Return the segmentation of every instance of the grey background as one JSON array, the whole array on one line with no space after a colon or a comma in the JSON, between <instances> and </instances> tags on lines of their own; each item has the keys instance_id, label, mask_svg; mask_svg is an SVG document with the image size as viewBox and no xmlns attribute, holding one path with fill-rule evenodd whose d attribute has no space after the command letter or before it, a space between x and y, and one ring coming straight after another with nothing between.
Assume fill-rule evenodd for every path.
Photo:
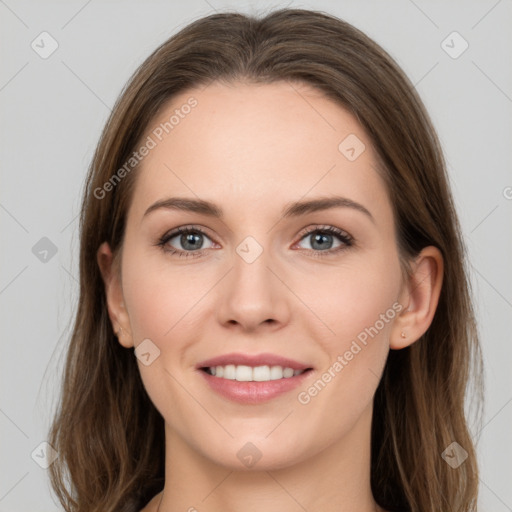
<instances>
[{"instance_id":1,"label":"grey background","mask_svg":"<svg viewBox=\"0 0 512 512\"><path fill-rule=\"evenodd\" d=\"M32 1L0 0L1 64L0 68L1 150L0 224L1 228L0 305L1 322L0 453L0 512L61 510L51 497L46 472L30 456L44 440L55 404L66 344L77 299L78 215L84 178L95 146L110 109L129 76L156 46L197 17L228 8L255 14L276 7L290 6L325 10L355 24L390 52L415 84L430 113L444 147L454 193L472 265L472 279L486 368L485 418L477 446L481 471L480 511L512 512L511 428L512 424L512 345L509 332L512 326L511 218L512 202L511 144L512 126L512 4L511 0L451 1L394 0L387 2L368 1L270 2L224 2L219 0L161 1ZM43 60L30 46L43 30L49 32L60 46L51 56ZM467 50L455 60L444 51L440 43L455 30L470 44ZM46 236L58 250L54 255L35 252ZM460 42L453 41L454 50L461 49Z\"/></svg>"}]
</instances>

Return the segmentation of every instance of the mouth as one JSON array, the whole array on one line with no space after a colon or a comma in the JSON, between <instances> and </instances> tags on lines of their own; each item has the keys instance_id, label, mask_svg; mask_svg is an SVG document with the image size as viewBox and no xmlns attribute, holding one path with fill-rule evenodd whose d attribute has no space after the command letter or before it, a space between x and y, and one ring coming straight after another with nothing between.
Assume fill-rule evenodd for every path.
<instances>
[{"instance_id":1,"label":"mouth","mask_svg":"<svg viewBox=\"0 0 512 512\"><path fill-rule=\"evenodd\" d=\"M241 382L265 382L291 378L302 374L309 371L313 368L307 368L302 370L276 365L271 366L265 365L253 367L246 365L239 365L229 364L207 367L202 367L199 369L214 377L230 380L235 380Z\"/></svg>"},{"instance_id":2,"label":"mouth","mask_svg":"<svg viewBox=\"0 0 512 512\"><path fill-rule=\"evenodd\" d=\"M196 368L203 377L211 390L232 401L244 404L257 404L266 402L297 387L314 372L314 367L286 358L271 354L250 355L244 354L228 354L199 363Z\"/></svg>"}]
</instances>

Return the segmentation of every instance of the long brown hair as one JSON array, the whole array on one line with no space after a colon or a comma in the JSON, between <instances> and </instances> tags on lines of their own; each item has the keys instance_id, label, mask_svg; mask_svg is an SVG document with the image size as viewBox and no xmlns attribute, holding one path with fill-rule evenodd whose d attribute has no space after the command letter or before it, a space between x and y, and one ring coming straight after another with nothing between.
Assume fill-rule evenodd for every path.
<instances>
[{"instance_id":1,"label":"long brown hair","mask_svg":"<svg viewBox=\"0 0 512 512\"><path fill-rule=\"evenodd\" d=\"M105 194L105 184L127 162L160 107L179 92L216 80L246 80L262 83L286 80L310 84L349 110L365 128L378 155L394 210L400 257L403 268L428 244L438 247L444 259L444 279L438 306L429 330L408 348L390 351L374 401L371 450L371 486L377 504L390 511L433 512L476 511L478 482L476 453L465 414L465 401L472 389L480 412L483 406L483 366L470 292L465 248L450 189L440 144L424 107L408 78L381 47L348 23L322 12L297 9L280 9L260 18L234 13L213 14L192 23L158 47L136 71L121 94L101 135L85 184L80 222L80 295L62 383L62 394L49 434L49 442L60 454L49 470L52 487L67 512L90 512L139 511L164 486L164 420L151 402L142 383L133 352L123 348L115 338L107 311L105 292L96 257L97 248L106 240L116 255L122 247L127 208L132 198L137 166ZM452 468L441 454L455 441L469 454L459 468Z\"/></svg>"}]
</instances>

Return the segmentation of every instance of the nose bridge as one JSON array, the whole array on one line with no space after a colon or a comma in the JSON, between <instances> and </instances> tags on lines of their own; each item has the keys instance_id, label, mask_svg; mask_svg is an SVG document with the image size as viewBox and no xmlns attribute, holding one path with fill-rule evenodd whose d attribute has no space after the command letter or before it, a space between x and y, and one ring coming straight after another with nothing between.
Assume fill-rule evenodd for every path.
<instances>
[{"instance_id":1,"label":"nose bridge","mask_svg":"<svg viewBox=\"0 0 512 512\"><path fill-rule=\"evenodd\" d=\"M271 288L273 285L270 278L271 274L268 267L272 265L271 261L271 253L268 247L268 242L264 246L258 242L251 236L247 236L235 249L235 254L233 260L233 273L234 285L240 288L249 288L254 293L271 294Z\"/></svg>"},{"instance_id":2,"label":"nose bridge","mask_svg":"<svg viewBox=\"0 0 512 512\"><path fill-rule=\"evenodd\" d=\"M241 324L246 328L254 329L261 323L271 320L278 323L285 322L289 311L287 304L286 289L272 271L271 251L268 247L270 237L260 236L261 243L253 236L247 236L236 246L233 256L233 266L229 277L222 287L218 314L220 323L233 322Z\"/></svg>"}]
</instances>

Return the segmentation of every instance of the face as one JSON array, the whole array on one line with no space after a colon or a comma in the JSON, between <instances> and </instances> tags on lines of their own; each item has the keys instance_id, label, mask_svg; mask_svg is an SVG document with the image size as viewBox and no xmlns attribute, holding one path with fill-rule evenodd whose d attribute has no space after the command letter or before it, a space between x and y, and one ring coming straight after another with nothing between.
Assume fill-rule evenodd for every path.
<instances>
[{"instance_id":1,"label":"face","mask_svg":"<svg viewBox=\"0 0 512 512\"><path fill-rule=\"evenodd\" d=\"M122 312L117 317L126 334L119 339L124 346L143 346L146 362L136 359L147 393L165 420L167 441L184 447L219 465L242 469L245 454L260 456L258 468L271 469L297 464L331 446L357 441L357 427L367 416L389 351L402 285L391 206L368 135L350 113L309 86L281 82L263 85L214 83L204 89L189 90L173 98L149 127L143 140L156 143L142 161L128 214L122 255L119 294ZM247 368L234 368L235 379L209 375L197 367L207 360L228 354L266 357L250 360ZM246 382L242 379L269 379L270 370L252 370L257 366L279 366L268 355L290 359L281 366L310 368L300 375L280 378L278 369L273 381ZM208 201L214 209L171 206L150 207L169 198ZM329 208L298 207L293 204L333 198L345 198ZM222 371L231 376L228 356ZM171 129L162 129L174 113Z\"/></svg>"}]
</instances>

